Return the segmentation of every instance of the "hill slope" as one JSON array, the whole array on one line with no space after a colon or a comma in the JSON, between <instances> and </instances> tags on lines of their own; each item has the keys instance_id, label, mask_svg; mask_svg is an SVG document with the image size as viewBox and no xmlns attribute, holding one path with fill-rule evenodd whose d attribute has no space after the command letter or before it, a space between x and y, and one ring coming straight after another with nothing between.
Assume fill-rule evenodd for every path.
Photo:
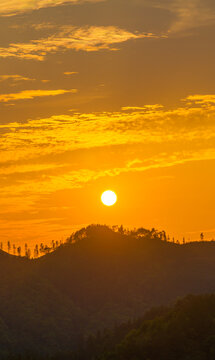
<instances>
[{"instance_id":1,"label":"hill slope","mask_svg":"<svg viewBox=\"0 0 215 360\"><path fill-rule=\"evenodd\" d=\"M70 355L70 360L150 360L214 360L215 356L215 295L206 295L196 296L190 295L185 298L177 302L173 307L167 308L160 308L154 309L146 314L143 319L127 325L121 326L89 340L83 349L76 354ZM61 360L65 358L61 356Z\"/></svg>"},{"instance_id":2,"label":"hill slope","mask_svg":"<svg viewBox=\"0 0 215 360\"><path fill-rule=\"evenodd\" d=\"M78 232L69 241L54 252L36 260L29 260L0 253L0 271L1 275L0 288L0 355L6 354L12 351L17 353L26 351L52 354L62 350L69 351L77 347L80 338L98 330L109 327L139 316L152 306L165 304L189 293L197 294L204 293L211 293L215 291L215 243L198 243L183 245L179 245L162 241L158 233L142 229L125 235L122 231L115 232L104 226L91 226Z\"/></svg>"}]
</instances>

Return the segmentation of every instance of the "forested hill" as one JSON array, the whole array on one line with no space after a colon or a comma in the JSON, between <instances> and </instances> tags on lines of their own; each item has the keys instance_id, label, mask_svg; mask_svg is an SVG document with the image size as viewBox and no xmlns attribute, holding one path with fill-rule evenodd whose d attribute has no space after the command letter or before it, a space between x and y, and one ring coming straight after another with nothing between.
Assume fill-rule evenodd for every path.
<instances>
[{"instance_id":1,"label":"forested hill","mask_svg":"<svg viewBox=\"0 0 215 360\"><path fill-rule=\"evenodd\" d=\"M68 356L56 356L54 360L62 360L66 359L75 360L174 360L215 360L215 295L202 295L196 296L190 295L176 302L174 306L167 308L155 308L146 313L144 317L133 322L116 327L111 331L106 331L102 334L91 337L79 351Z\"/></svg>"},{"instance_id":2,"label":"forested hill","mask_svg":"<svg viewBox=\"0 0 215 360\"><path fill-rule=\"evenodd\" d=\"M6 355L11 352L16 353L28 352L33 353L49 353L54 354L61 351L70 351L78 346L82 338L99 329L109 328L133 318L141 316L152 306L164 304L189 293L211 293L215 291L215 242L205 242L180 245L167 242L164 233L142 229L131 232L124 232L122 228L114 231L104 226L90 226L73 235L66 244L62 245L53 252L35 260L17 257L0 252L0 356Z\"/></svg>"}]
</instances>

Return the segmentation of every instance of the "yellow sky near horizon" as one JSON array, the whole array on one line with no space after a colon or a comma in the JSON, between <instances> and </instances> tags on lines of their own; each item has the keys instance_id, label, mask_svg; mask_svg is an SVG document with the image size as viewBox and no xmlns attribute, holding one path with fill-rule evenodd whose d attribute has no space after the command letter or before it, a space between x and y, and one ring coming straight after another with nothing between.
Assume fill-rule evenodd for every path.
<instances>
[{"instance_id":1,"label":"yellow sky near horizon","mask_svg":"<svg viewBox=\"0 0 215 360\"><path fill-rule=\"evenodd\" d=\"M199 233L204 232L207 241L215 237L214 211L215 197L214 187L215 173L215 89L213 80L215 51L213 45L215 26L215 5L208 0L203 4L196 0L182 1L141 0L67 1L60 0L14 1L10 3L0 0L0 125L0 183L1 187L0 206L0 229L1 241L6 244L8 240L18 245L27 242L31 248L37 243L64 239L80 227L93 223L139 227L163 229L175 239L199 240ZM101 193L108 189L114 190L118 197L117 204L107 209L100 201Z\"/></svg>"}]
</instances>

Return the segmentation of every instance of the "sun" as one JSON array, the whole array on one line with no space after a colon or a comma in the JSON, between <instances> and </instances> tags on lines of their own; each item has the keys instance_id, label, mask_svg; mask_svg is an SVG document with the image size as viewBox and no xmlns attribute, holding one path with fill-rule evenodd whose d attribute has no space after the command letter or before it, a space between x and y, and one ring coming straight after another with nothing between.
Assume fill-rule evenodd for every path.
<instances>
[{"instance_id":1,"label":"sun","mask_svg":"<svg viewBox=\"0 0 215 360\"><path fill-rule=\"evenodd\" d=\"M110 190L108 190L104 192L103 193L101 196L101 200L104 205L109 206L113 206L117 201L117 197L116 193Z\"/></svg>"}]
</instances>

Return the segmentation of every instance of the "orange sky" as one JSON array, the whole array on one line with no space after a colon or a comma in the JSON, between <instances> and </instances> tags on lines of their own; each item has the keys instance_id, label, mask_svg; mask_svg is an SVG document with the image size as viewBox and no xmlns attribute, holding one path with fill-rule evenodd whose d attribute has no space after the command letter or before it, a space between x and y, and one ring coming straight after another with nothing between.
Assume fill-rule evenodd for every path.
<instances>
[{"instance_id":1,"label":"orange sky","mask_svg":"<svg viewBox=\"0 0 215 360\"><path fill-rule=\"evenodd\" d=\"M0 0L0 133L1 137L0 148L0 227L1 241L21 244L27 241L31 247L36 243L65 239L72 231L90 223L123 224L128 227L139 227L164 229L172 236L181 240L183 236L192 240L199 239L200 232L204 232L206 240L215 237L214 209L215 199L215 103L214 66L215 4L211 1L185 0L90 0L86 1L42 0L15 0L11 2ZM118 203L110 208L103 206L100 200L101 193L107 189L113 189L118 195Z\"/></svg>"}]
</instances>

